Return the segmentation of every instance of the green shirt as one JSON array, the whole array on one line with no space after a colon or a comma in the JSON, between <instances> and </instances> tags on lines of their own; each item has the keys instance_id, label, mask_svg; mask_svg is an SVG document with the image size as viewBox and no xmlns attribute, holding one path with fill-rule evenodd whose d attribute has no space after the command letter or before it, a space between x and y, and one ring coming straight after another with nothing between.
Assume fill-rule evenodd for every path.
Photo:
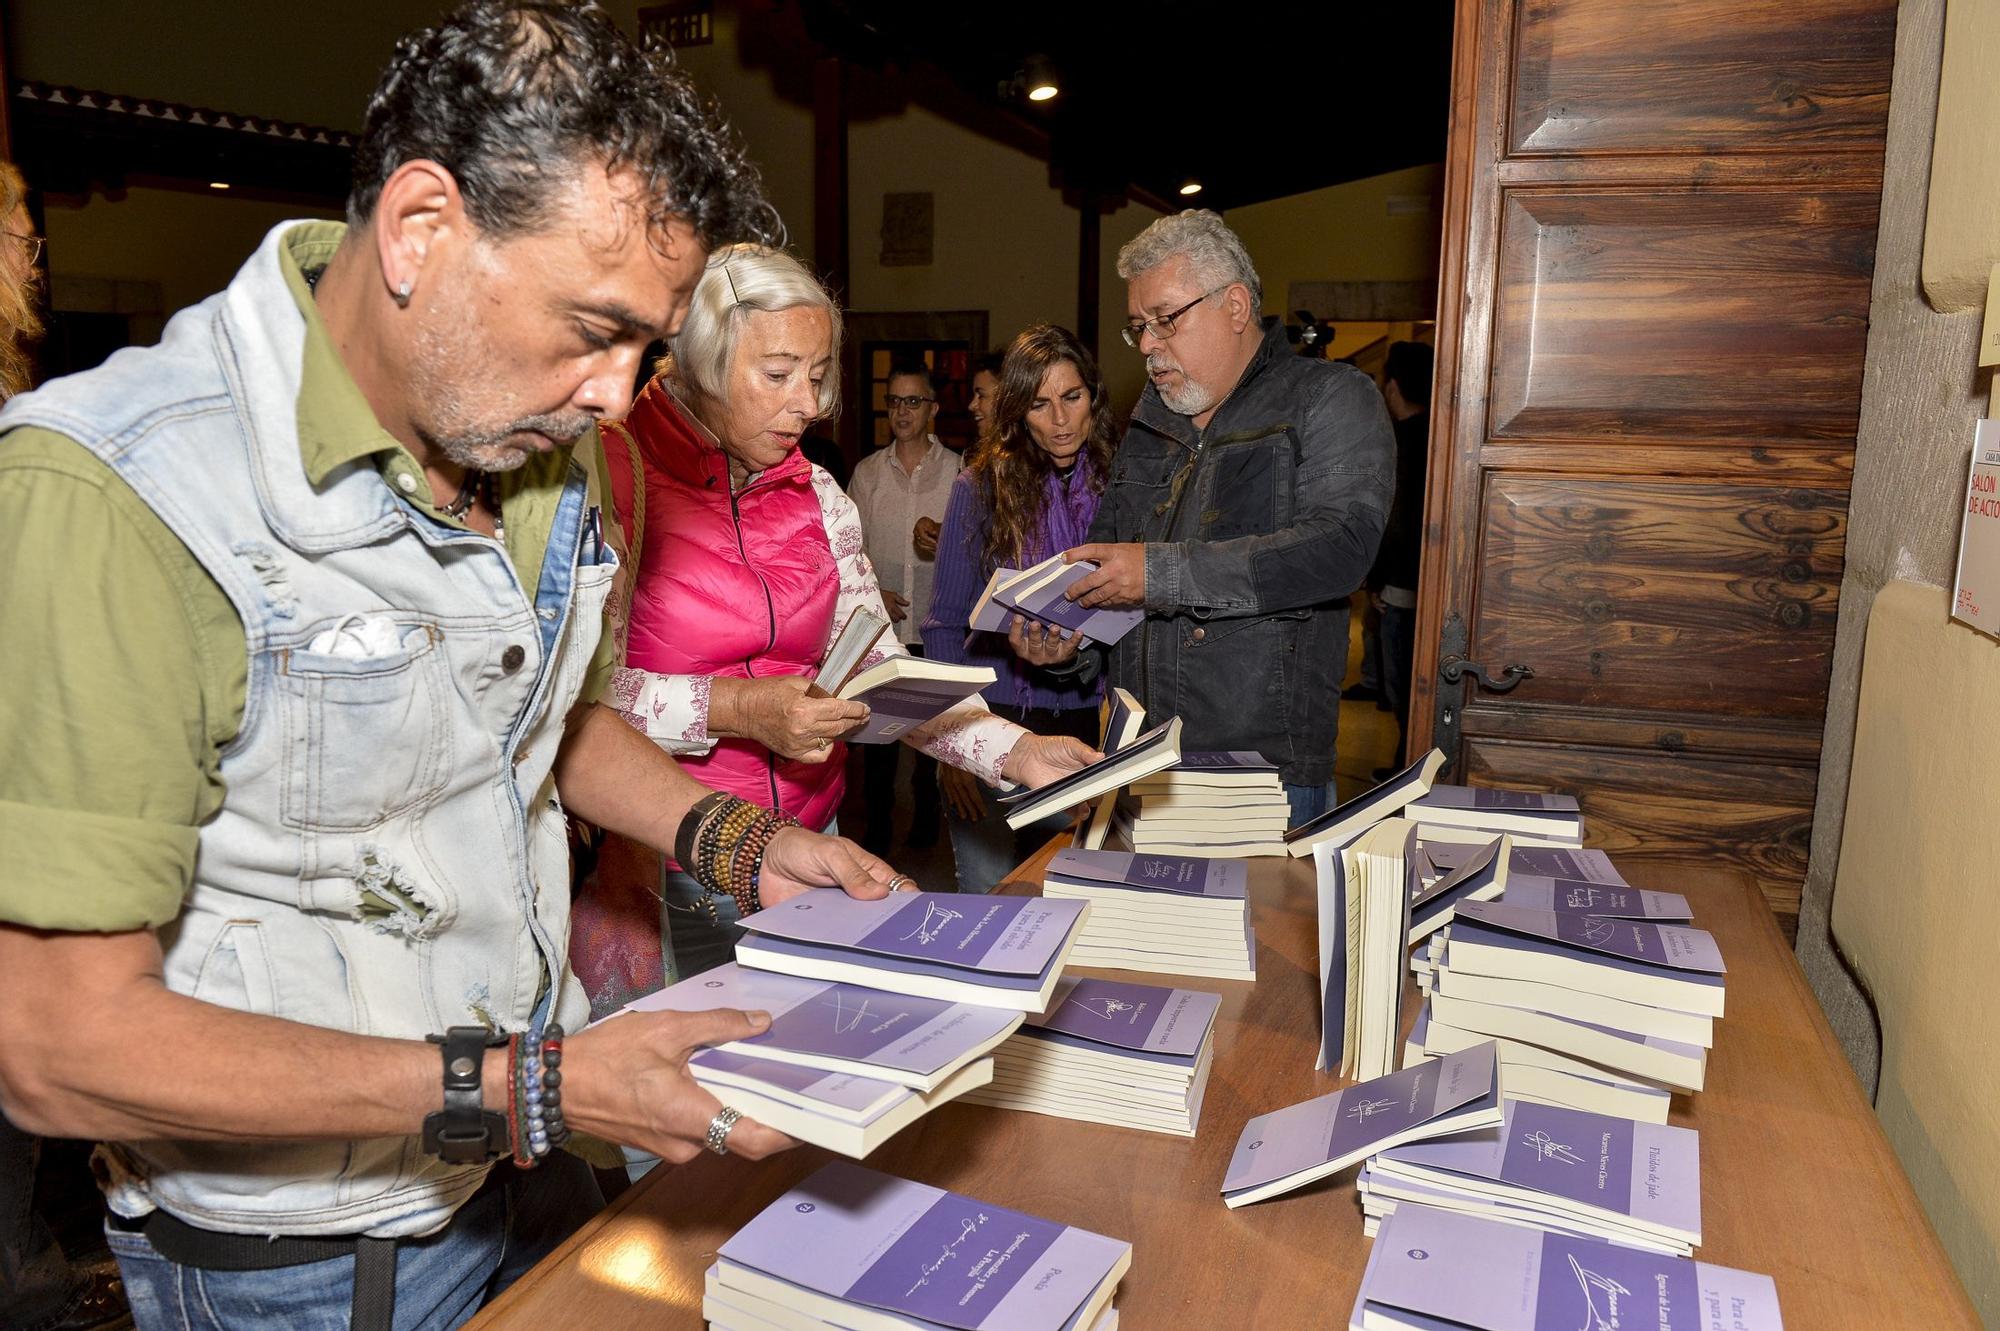
<instances>
[{"instance_id":1,"label":"green shirt","mask_svg":"<svg viewBox=\"0 0 2000 1331\"><path fill-rule=\"evenodd\" d=\"M165 924L176 916L193 877L199 828L224 802L219 751L239 730L247 692L247 652L241 621L221 588L156 514L103 461L63 434L25 427L0 436L0 679L0 845L9 849L0 873L0 920L53 930L118 931ZM302 464L315 485L341 464L370 456L386 478L439 524L463 528L431 503L431 488L415 458L382 427L334 348L302 274L327 263L346 231L339 223L308 222L288 231L282 269L306 322L297 418ZM530 597L537 583L572 451L563 448L500 477L506 552ZM617 660L609 633L601 639L583 696L599 697ZM594 431L575 451L601 486L601 451Z\"/></svg>"}]
</instances>

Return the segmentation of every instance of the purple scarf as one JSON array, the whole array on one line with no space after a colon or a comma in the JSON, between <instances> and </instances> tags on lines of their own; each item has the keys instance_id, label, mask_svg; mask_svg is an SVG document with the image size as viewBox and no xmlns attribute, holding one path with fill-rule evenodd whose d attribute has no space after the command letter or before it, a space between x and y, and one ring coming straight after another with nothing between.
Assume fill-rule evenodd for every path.
<instances>
[{"instance_id":1,"label":"purple scarf","mask_svg":"<svg viewBox=\"0 0 2000 1331\"><path fill-rule=\"evenodd\" d=\"M1027 568L1060 552L1085 544L1102 496L1091 487L1092 466L1089 454L1081 454L1069 473L1053 472L1045 478L1045 497L1041 530L1030 535L1020 556L1019 568Z\"/></svg>"}]
</instances>

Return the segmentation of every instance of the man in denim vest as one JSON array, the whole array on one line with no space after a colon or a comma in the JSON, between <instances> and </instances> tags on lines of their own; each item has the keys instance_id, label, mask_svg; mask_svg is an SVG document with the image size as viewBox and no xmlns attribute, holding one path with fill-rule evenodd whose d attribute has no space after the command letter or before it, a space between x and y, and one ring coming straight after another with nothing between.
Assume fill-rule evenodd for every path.
<instances>
[{"instance_id":1,"label":"man in denim vest","mask_svg":"<svg viewBox=\"0 0 2000 1331\"><path fill-rule=\"evenodd\" d=\"M595 420L623 414L645 345L676 330L711 247L767 228L757 174L681 75L631 46L596 7L480 0L400 44L368 108L347 225L281 224L223 293L175 317L161 342L12 401L0 425L0 845L0 1108L26 1131L98 1139L114 1248L142 1326L456 1325L591 1213L599 1198L580 1159L548 1149L551 1125L685 1162L703 1148L758 1157L790 1142L726 1110L684 1071L690 1049L763 1030L762 1014L632 1015L573 1036L530 1083L486 1037L580 1028L588 1008L567 964L569 893L565 811L667 849L703 790L596 697L616 658L600 625L617 560L602 541ZM844 840L776 830L746 881L766 905L814 885L879 897L893 884L889 868Z\"/></svg>"},{"instance_id":2,"label":"man in denim vest","mask_svg":"<svg viewBox=\"0 0 2000 1331\"><path fill-rule=\"evenodd\" d=\"M1121 250L1116 267L1129 286L1125 341L1146 358L1149 381L1132 416L1088 543L1068 554L1101 565L1069 592L1084 607L1144 608L1145 621L1108 650L1109 681L1132 691L1153 718L1181 717L1186 750L1259 752L1280 768L1295 825L1331 807L1340 687L1347 658L1347 599L1372 567L1394 486L1394 443L1389 420L1372 380L1352 366L1295 355L1280 324L1262 327L1260 280L1239 238L1213 211L1189 210L1157 221ZM1094 669L1103 659L1039 629L1016 629L1016 649L1027 659L1065 670Z\"/></svg>"}]
</instances>

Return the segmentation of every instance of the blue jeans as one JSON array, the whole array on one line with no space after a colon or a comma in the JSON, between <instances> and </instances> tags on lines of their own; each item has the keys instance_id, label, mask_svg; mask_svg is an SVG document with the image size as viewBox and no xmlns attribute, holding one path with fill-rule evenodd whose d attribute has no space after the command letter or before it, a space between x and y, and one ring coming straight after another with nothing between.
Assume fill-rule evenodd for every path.
<instances>
[{"instance_id":1,"label":"blue jeans","mask_svg":"<svg viewBox=\"0 0 2000 1331\"><path fill-rule=\"evenodd\" d=\"M1417 609L1387 605L1381 612L1382 689L1399 725L1399 752L1396 764L1409 760L1401 751L1408 734Z\"/></svg>"},{"instance_id":2,"label":"blue jeans","mask_svg":"<svg viewBox=\"0 0 2000 1331\"><path fill-rule=\"evenodd\" d=\"M464 1323L603 1207L602 1196L586 1162L559 1150L533 1171L518 1171L504 1163L494 1167L502 1175L481 1188L438 1234L397 1243L394 1328L398 1331L447 1331ZM160 1256L143 1234L107 1225L107 1241L119 1264L138 1331L248 1331L282 1327L289 1331L346 1331L352 1306L353 1256L263 1271L221 1271L187 1268Z\"/></svg>"},{"instance_id":3,"label":"blue jeans","mask_svg":"<svg viewBox=\"0 0 2000 1331\"><path fill-rule=\"evenodd\" d=\"M1334 782L1330 782L1317 786L1285 784L1284 788L1290 809L1290 826L1294 827L1334 807L1338 803Z\"/></svg>"},{"instance_id":4,"label":"blue jeans","mask_svg":"<svg viewBox=\"0 0 2000 1331\"><path fill-rule=\"evenodd\" d=\"M997 792L979 783L985 811L978 820L966 820L948 812L946 817L954 858L956 885L959 893L988 893L1025 859L1069 824L1070 815L1066 810L1016 831L1008 827Z\"/></svg>"}]
</instances>

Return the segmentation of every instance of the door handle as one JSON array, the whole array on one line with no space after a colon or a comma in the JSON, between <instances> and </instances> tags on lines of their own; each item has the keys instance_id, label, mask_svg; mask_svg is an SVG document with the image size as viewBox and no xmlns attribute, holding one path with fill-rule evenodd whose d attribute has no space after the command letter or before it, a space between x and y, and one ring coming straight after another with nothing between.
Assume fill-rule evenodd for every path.
<instances>
[{"instance_id":1,"label":"door handle","mask_svg":"<svg viewBox=\"0 0 2000 1331\"><path fill-rule=\"evenodd\" d=\"M1511 691L1521 680L1535 676L1532 668L1521 664L1511 664L1504 666L1498 679L1493 678L1484 666L1455 656L1446 658L1440 662L1439 672L1441 679L1448 683L1459 684L1467 674L1475 678L1483 689L1490 692L1503 693Z\"/></svg>"}]
</instances>

